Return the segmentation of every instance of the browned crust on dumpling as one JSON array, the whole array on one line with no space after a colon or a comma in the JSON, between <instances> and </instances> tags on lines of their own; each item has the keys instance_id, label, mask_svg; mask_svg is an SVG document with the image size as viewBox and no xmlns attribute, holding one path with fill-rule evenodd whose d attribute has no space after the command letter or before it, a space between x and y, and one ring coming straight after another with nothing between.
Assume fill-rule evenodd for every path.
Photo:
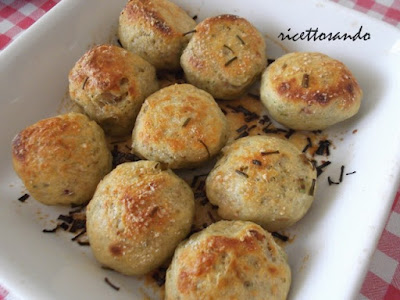
<instances>
[{"instance_id":1,"label":"browned crust on dumpling","mask_svg":"<svg viewBox=\"0 0 400 300\"><path fill-rule=\"evenodd\" d=\"M259 226L250 222L234 221L236 222L220 221L208 227L203 231L192 236L178 247L167 273L166 286L166 299L285 299L290 285L290 269L286 261L286 256L270 235Z\"/></svg>"},{"instance_id":2,"label":"browned crust on dumpling","mask_svg":"<svg viewBox=\"0 0 400 300\"><path fill-rule=\"evenodd\" d=\"M232 15L221 15L206 19L197 25L190 41L181 58L181 64L184 70L188 82L211 93L215 98L222 99L233 99L242 95L247 88L256 80L266 65L266 49L265 42L263 38L256 28L243 18Z\"/></svg>"},{"instance_id":3,"label":"browned crust on dumpling","mask_svg":"<svg viewBox=\"0 0 400 300\"><path fill-rule=\"evenodd\" d=\"M314 199L316 176L316 170L304 154L291 143L285 139L268 135L266 136L253 136L241 138L222 149L223 155L208 176L206 182L206 190L207 196L211 203L218 206L218 214L225 219L253 221L270 231L274 231L286 228L292 225L303 217L309 209Z\"/></svg>"},{"instance_id":4,"label":"browned crust on dumpling","mask_svg":"<svg viewBox=\"0 0 400 300\"><path fill-rule=\"evenodd\" d=\"M103 132L99 126L82 114L72 113L42 120L26 128L15 137L12 143L12 151L14 168L28 190L36 200L48 205L63 204L81 204L86 202L91 198L98 183L104 175L111 170L111 155L108 149Z\"/></svg>"},{"instance_id":5,"label":"browned crust on dumpling","mask_svg":"<svg viewBox=\"0 0 400 300\"><path fill-rule=\"evenodd\" d=\"M82 107L85 113L101 125L108 135L126 135L130 133L133 127L136 116L140 109L141 105L146 97L158 88L158 84L154 67L139 56L119 47L112 45L100 45L94 47L85 53L77 62L70 72L69 77L69 91L72 100Z\"/></svg>"},{"instance_id":6,"label":"browned crust on dumpling","mask_svg":"<svg viewBox=\"0 0 400 300\"><path fill-rule=\"evenodd\" d=\"M139 19L145 20L148 22L143 22L143 26L147 26L158 30L160 34L164 36L179 35L180 33L172 29L170 25L168 25L165 19L159 11L158 6L162 7L164 9L169 9L167 3L162 1L158 1L156 6L152 1L146 0L130 0L127 4L121 14L125 18L127 23L132 22Z\"/></svg>"},{"instance_id":7,"label":"browned crust on dumpling","mask_svg":"<svg viewBox=\"0 0 400 300\"><path fill-rule=\"evenodd\" d=\"M303 52L296 52L285 55L277 60L267 68L263 75L261 87L261 98L273 118L279 122L293 129L306 130L312 130L323 129L333 124L353 116L358 110L361 102L362 92L358 83L348 68L341 62L321 53Z\"/></svg>"},{"instance_id":8,"label":"browned crust on dumpling","mask_svg":"<svg viewBox=\"0 0 400 300\"><path fill-rule=\"evenodd\" d=\"M171 171L162 169L161 164L153 161L141 161L121 164L108 175L104 179L99 185L93 198L87 207L87 229L91 246L95 256L101 263L122 273L129 275L137 275L144 274L159 266L171 255L178 244L188 233L192 223L194 212L194 199L192 191L188 185Z\"/></svg>"},{"instance_id":9,"label":"browned crust on dumpling","mask_svg":"<svg viewBox=\"0 0 400 300\"><path fill-rule=\"evenodd\" d=\"M325 55L318 53L296 53L277 60L269 66L269 71L272 76L271 81L271 86L277 93L288 101L297 102L301 102L309 104L325 106L336 100L337 96L341 98L340 106L345 109L352 105L361 94L360 88L356 80L349 70L342 62L332 59Z\"/></svg>"},{"instance_id":10,"label":"browned crust on dumpling","mask_svg":"<svg viewBox=\"0 0 400 300\"><path fill-rule=\"evenodd\" d=\"M135 154L145 158L162 162L173 168L180 168L196 166L216 155L225 144L227 137L227 120L211 95L189 84L181 84L167 87L160 90L147 98L138 116L132 135L132 147Z\"/></svg>"},{"instance_id":11,"label":"browned crust on dumpling","mask_svg":"<svg viewBox=\"0 0 400 300\"><path fill-rule=\"evenodd\" d=\"M175 70L179 69L179 59L184 48L190 39L190 35L183 34L191 30L196 26L196 22L182 9L170 1L164 0L131 0L126 5L120 15L119 22L118 36L123 47L130 51L139 55L151 63L158 69Z\"/></svg>"}]
</instances>

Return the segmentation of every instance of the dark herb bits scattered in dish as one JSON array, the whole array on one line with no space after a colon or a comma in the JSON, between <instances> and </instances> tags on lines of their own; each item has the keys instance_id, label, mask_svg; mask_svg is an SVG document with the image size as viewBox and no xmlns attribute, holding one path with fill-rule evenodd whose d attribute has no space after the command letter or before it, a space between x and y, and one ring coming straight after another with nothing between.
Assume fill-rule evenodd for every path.
<instances>
[{"instance_id":1,"label":"dark herb bits scattered in dish","mask_svg":"<svg viewBox=\"0 0 400 300\"><path fill-rule=\"evenodd\" d=\"M19 200L17 201L24 202L31 196L29 194L25 194L23 195L17 199Z\"/></svg>"}]
</instances>

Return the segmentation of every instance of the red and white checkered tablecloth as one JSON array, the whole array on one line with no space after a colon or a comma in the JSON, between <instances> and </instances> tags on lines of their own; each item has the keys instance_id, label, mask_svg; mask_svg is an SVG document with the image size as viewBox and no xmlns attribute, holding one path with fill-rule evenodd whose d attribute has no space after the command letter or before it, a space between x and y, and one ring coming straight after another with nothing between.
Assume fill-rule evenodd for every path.
<instances>
[{"instance_id":1,"label":"red and white checkered tablecloth","mask_svg":"<svg viewBox=\"0 0 400 300\"><path fill-rule=\"evenodd\" d=\"M20 0L0 0L0 51L4 48L16 38L21 33L31 26L36 21L59 2L61 0L34 0L30 1Z\"/></svg>"},{"instance_id":2,"label":"red and white checkered tablecloth","mask_svg":"<svg viewBox=\"0 0 400 300\"><path fill-rule=\"evenodd\" d=\"M376 250L372 258L370 266L359 295L358 299L381 300L391 300L400 299L400 188L395 198L392 209L380 239ZM61 0L33 0L29 1L21 0L0 0L0 51L15 39L25 30ZM389 23L400 28L400 0L331 0L345 6L352 8ZM11 300L16 299L12 292L7 290L7 287L0 286L0 300Z\"/></svg>"}]
</instances>

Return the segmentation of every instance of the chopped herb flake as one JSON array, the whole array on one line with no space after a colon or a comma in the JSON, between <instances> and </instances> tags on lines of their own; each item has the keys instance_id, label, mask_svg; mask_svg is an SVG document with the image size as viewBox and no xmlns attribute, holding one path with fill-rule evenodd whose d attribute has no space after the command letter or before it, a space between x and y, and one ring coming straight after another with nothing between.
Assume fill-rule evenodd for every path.
<instances>
[{"instance_id":1,"label":"chopped herb flake","mask_svg":"<svg viewBox=\"0 0 400 300\"><path fill-rule=\"evenodd\" d=\"M311 146L312 148L312 142L310 138L308 136L307 138L307 142L308 142L306 146L303 148L302 152L305 153Z\"/></svg>"},{"instance_id":2,"label":"chopped herb flake","mask_svg":"<svg viewBox=\"0 0 400 300\"><path fill-rule=\"evenodd\" d=\"M65 231L67 231L69 227L69 224L68 224L64 222L58 225L59 227L60 228L61 228Z\"/></svg>"},{"instance_id":3,"label":"chopped herb flake","mask_svg":"<svg viewBox=\"0 0 400 300\"><path fill-rule=\"evenodd\" d=\"M82 219L75 219L73 222L71 227L69 231L73 233L75 233L77 230L86 228L86 221Z\"/></svg>"},{"instance_id":4,"label":"chopped herb flake","mask_svg":"<svg viewBox=\"0 0 400 300\"><path fill-rule=\"evenodd\" d=\"M81 246L90 246L90 243L87 241L81 242L83 241L77 241L77 243Z\"/></svg>"},{"instance_id":5,"label":"chopped herb flake","mask_svg":"<svg viewBox=\"0 0 400 300\"><path fill-rule=\"evenodd\" d=\"M312 196L314 195L315 185L316 183L316 179L313 179L312 182L312 184L309 191L309 195Z\"/></svg>"},{"instance_id":6,"label":"chopped herb flake","mask_svg":"<svg viewBox=\"0 0 400 300\"><path fill-rule=\"evenodd\" d=\"M56 232L59 227L58 224L55 228L51 229L43 229L42 232L45 233L52 233Z\"/></svg>"},{"instance_id":7,"label":"chopped herb flake","mask_svg":"<svg viewBox=\"0 0 400 300\"><path fill-rule=\"evenodd\" d=\"M247 174L244 172L239 170L235 170L236 173L247 178L249 177L248 174Z\"/></svg>"},{"instance_id":8,"label":"chopped herb flake","mask_svg":"<svg viewBox=\"0 0 400 300\"><path fill-rule=\"evenodd\" d=\"M328 157L330 154L329 147L331 144L332 143L328 140L324 140L319 142L319 146L315 153L315 154L320 155L325 155L325 153Z\"/></svg>"},{"instance_id":9,"label":"chopped herb flake","mask_svg":"<svg viewBox=\"0 0 400 300\"><path fill-rule=\"evenodd\" d=\"M186 119L182 126L182 127L186 127L191 120L191 118L190 117Z\"/></svg>"},{"instance_id":10,"label":"chopped herb flake","mask_svg":"<svg viewBox=\"0 0 400 300\"><path fill-rule=\"evenodd\" d=\"M183 36L185 36L192 33L196 33L196 30L192 30L190 31L189 31L185 33L183 33Z\"/></svg>"},{"instance_id":11,"label":"chopped herb flake","mask_svg":"<svg viewBox=\"0 0 400 300\"><path fill-rule=\"evenodd\" d=\"M235 52L228 46L224 44L223 47L229 50L233 53Z\"/></svg>"},{"instance_id":12,"label":"chopped herb flake","mask_svg":"<svg viewBox=\"0 0 400 300\"><path fill-rule=\"evenodd\" d=\"M303 88L308 88L309 86L309 75L307 74L303 74L302 85Z\"/></svg>"},{"instance_id":13,"label":"chopped herb flake","mask_svg":"<svg viewBox=\"0 0 400 300\"><path fill-rule=\"evenodd\" d=\"M286 130L279 128L271 129L267 128L271 125L273 124L271 123L269 123L268 126L263 129L264 132L267 133L272 133L274 134L282 132L283 133L287 133L287 130Z\"/></svg>"},{"instance_id":14,"label":"chopped herb flake","mask_svg":"<svg viewBox=\"0 0 400 300\"><path fill-rule=\"evenodd\" d=\"M207 152L209 160L211 157L211 155L207 146L203 141L199 139L198 141L204 146Z\"/></svg>"},{"instance_id":15,"label":"chopped herb flake","mask_svg":"<svg viewBox=\"0 0 400 300\"><path fill-rule=\"evenodd\" d=\"M248 132L249 132L253 129L257 127L257 125L253 125L248 128Z\"/></svg>"},{"instance_id":16,"label":"chopped herb flake","mask_svg":"<svg viewBox=\"0 0 400 300\"><path fill-rule=\"evenodd\" d=\"M261 166L262 165L261 161L257 160L252 160L252 163L256 165Z\"/></svg>"},{"instance_id":17,"label":"chopped herb flake","mask_svg":"<svg viewBox=\"0 0 400 300\"><path fill-rule=\"evenodd\" d=\"M288 237L277 232L273 232L271 233L272 235L273 236L280 239L281 240L285 242L286 242L290 239Z\"/></svg>"},{"instance_id":18,"label":"chopped herb flake","mask_svg":"<svg viewBox=\"0 0 400 300\"><path fill-rule=\"evenodd\" d=\"M351 172L344 174L346 175L351 175L356 173L356 171Z\"/></svg>"},{"instance_id":19,"label":"chopped herb flake","mask_svg":"<svg viewBox=\"0 0 400 300\"><path fill-rule=\"evenodd\" d=\"M232 62L238 59L236 56L232 58L225 63L225 66L229 66Z\"/></svg>"},{"instance_id":20,"label":"chopped herb flake","mask_svg":"<svg viewBox=\"0 0 400 300\"><path fill-rule=\"evenodd\" d=\"M241 132L246 130L248 128L248 124L247 126L246 124L242 126L236 130L236 132L241 133Z\"/></svg>"},{"instance_id":21,"label":"chopped herb flake","mask_svg":"<svg viewBox=\"0 0 400 300\"><path fill-rule=\"evenodd\" d=\"M25 194L23 195L17 199L19 200L17 201L24 202L31 196L29 194Z\"/></svg>"},{"instance_id":22,"label":"chopped herb flake","mask_svg":"<svg viewBox=\"0 0 400 300\"><path fill-rule=\"evenodd\" d=\"M257 122L262 125L263 125L271 120L269 118L267 115L263 115L262 118Z\"/></svg>"},{"instance_id":23,"label":"chopped herb flake","mask_svg":"<svg viewBox=\"0 0 400 300\"><path fill-rule=\"evenodd\" d=\"M245 46L245 43L242 38L238 35L236 35L237 39L239 39L239 40L243 46L244 44Z\"/></svg>"},{"instance_id":24,"label":"chopped herb flake","mask_svg":"<svg viewBox=\"0 0 400 300\"><path fill-rule=\"evenodd\" d=\"M278 149L277 151L262 152L261 153L262 156L274 154L279 154L280 153Z\"/></svg>"},{"instance_id":25,"label":"chopped herb flake","mask_svg":"<svg viewBox=\"0 0 400 300\"><path fill-rule=\"evenodd\" d=\"M334 184L338 185L339 183L340 182L336 182L332 181L330 177L328 175L328 184L330 185Z\"/></svg>"},{"instance_id":26,"label":"chopped herb flake","mask_svg":"<svg viewBox=\"0 0 400 300\"><path fill-rule=\"evenodd\" d=\"M234 139L236 140L240 138L248 136L250 134L246 131L243 132L238 136Z\"/></svg>"},{"instance_id":27,"label":"chopped herb flake","mask_svg":"<svg viewBox=\"0 0 400 300\"><path fill-rule=\"evenodd\" d=\"M321 175L323 171L323 167L324 168L331 164L331 162L329 161L327 161L323 163L319 166L316 166L317 172L317 177Z\"/></svg>"},{"instance_id":28,"label":"chopped herb flake","mask_svg":"<svg viewBox=\"0 0 400 300\"><path fill-rule=\"evenodd\" d=\"M57 219L58 220L64 221L65 222L69 224L71 224L73 221L73 217L69 215L68 216L64 215L59 215Z\"/></svg>"},{"instance_id":29,"label":"chopped herb flake","mask_svg":"<svg viewBox=\"0 0 400 300\"><path fill-rule=\"evenodd\" d=\"M110 281L106 276L104 279L106 283L114 289L114 290L119 291L120 289L121 288L117 286L110 282Z\"/></svg>"},{"instance_id":30,"label":"chopped herb flake","mask_svg":"<svg viewBox=\"0 0 400 300\"><path fill-rule=\"evenodd\" d=\"M263 128L263 131L267 133L267 130L269 130L269 128L272 124L272 122L270 121L268 121L268 125L267 123L266 127Z\"/></svg>"},{"instance_id":31,"label":"chopped herb flake","mask_svg":"<svg viewBox=\"0 0 400 300\"><path fill-rule=\"evenodd\" d=\"M85 87L85 86L89 78L90 77L86 77L86 78L83 84L82 88L84 91Z\"/></svg>"},{"instance_id":32,"label":"chopped herb flake","mask_svg":"<svg viewBox=\"0 0 400 300\"><path fill-rule=\"evenodd\" d=\"M341 168L340 177L339 178L339 182L342 182L343 180L344 168L345 168L342 164Z\"/></svg>"},{"instance_id":33,"label":"chopped herb flake","mask_svg":"<svg viewBox=\"0 0 400 300\"><path fill-rule=\"evenodd\" d=\"M84 230L78 234L71 239L73 241L77 240L77 239L86 233L86 230Z\"/></svg>"}]
</instances>

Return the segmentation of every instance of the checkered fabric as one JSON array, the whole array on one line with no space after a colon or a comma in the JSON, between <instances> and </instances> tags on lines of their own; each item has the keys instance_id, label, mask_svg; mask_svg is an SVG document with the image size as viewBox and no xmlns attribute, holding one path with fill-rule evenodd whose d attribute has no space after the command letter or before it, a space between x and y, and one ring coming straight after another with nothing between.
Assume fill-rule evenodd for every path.
<instances>
[{"instance_id":1,"label":"checkered fabric","mask_svg":"<svg viewBox=\"0 0 400 300\"><path fill-rule=\"evenodd\" d=\"M17 0L0 0L0 50L4 48L22 32L28 28L55 5L61 0L35 0L31 1Z\"/></svg>"},{"instance_id":2,"label":"checkered fabric","mask_svg":"<svg viewBox=\"0 0 400 300\"><path fill-rule=\"evenodd\" d=\"M400 299L400 192L400 188L393 202L392 210L380 239L376 250L371 260L371 263L360 292L358 299L363 300L393 300ZM30 1L18 0L0 0L0 50L3 49L22 32L25 30L61 0L34 0ZM342 5L352 8L389 23L400 28L400 0L331 0ZM16 300L13 293L0 285L0 300Z\"/></svg>"},{"instance_id":3,"label":"checkered fabric","mask_svg":"<svg viewBox=\"0 0 400 300\"><path fill-rule=\"evenodd\" d=\"M360 299L365 299L376 300L374 299L395 300L400 299L400 214L400 190L399 188L393 204L391 213L388 219L379 241L377 248L371 260L371 263L360 292Z\"/></svg>"},{"instance_id":4,"label":"checkered fabric","mask_svg":"<svg viewBox=\"0 0 400 300\"><path fill-rule=\"evenodd\" d=\"M371 16L379 19L389 23L400 28L400 0L350 0L331 0L333 1L350 8L358 10Z\"/></svg>"}]
</instances>

